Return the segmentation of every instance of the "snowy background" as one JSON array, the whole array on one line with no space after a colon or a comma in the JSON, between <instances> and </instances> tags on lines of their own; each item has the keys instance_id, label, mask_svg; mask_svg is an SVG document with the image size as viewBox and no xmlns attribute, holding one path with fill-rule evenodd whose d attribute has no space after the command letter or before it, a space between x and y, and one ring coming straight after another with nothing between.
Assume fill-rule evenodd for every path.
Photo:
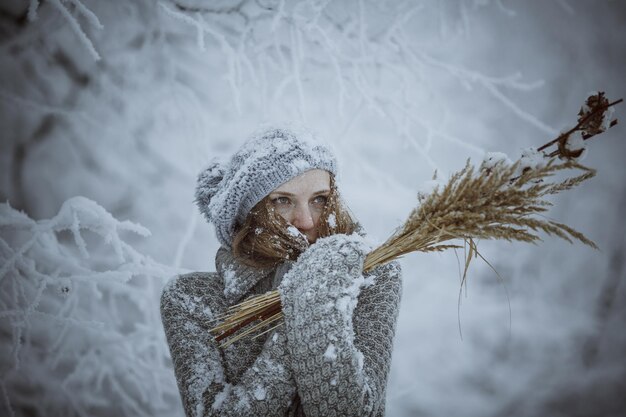
<instances>
[{"instance_id":1,"label":"snowy background","mask_svg":"<svg viewBox=\"0 0 626 417\"><path fill-rule=\"evenodd\" d=\"M181 0L177 1L3 0L0 4L0 200L0 294L0 416L170 416L183 414L158 313L159 290L170 276L185 270L213 270L217 240L192 203L196 174L212 157L230 155L262 121L302 120L332 142L340 163L340 187L347 203L375 241L383 241L416 204L416 193L436 168L441 179L461 168L467 157L479 162L486 151L502 151L515 159L525 147L541 145L575 123L577 112L590 91L605 91L611 101L626 96L626 4L622 1L556 0L552 1L470 0L423 1L369 0ZM412 255L403 260L404 291L387 400L388 416L619 416L626 410L626 294L625 271L626 153L624 104L616 108L619 125L594 139L584 163L598 169L598 176L569 194L559 196L548 216L576 227L599 245L599 251L549 238L539 246L479 241L479 249L498 271L503 282L485 265L474 261L462 295L455 253Z\"/></svg>"}]
</instances>

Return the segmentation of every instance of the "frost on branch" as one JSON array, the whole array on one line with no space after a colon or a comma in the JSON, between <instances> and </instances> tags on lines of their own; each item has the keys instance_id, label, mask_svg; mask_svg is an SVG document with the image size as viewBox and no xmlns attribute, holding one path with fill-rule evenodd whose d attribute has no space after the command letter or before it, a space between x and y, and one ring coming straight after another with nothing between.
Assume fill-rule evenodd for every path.
<instances>
[{"instance_id":1,"label":"frost on branch","mask_svg":"<svg viewBox=\"0 0 626 417\"><path fill-rule=\"evenodd\" d=\"M609 101L605 96L605 92L591 92L585 103L581 108L578 114L581 133L584 139L596 135L605 131L614 124L613 115L614 111L614 107L609 107L610 105Z\"/></svg>"},{"instance_id":2,"label":"frost on branch","mask_svg":"<svg viewBox=\"0 0 626 417\"><path fill-rule=\"evenodd\" d=\"M79 22L71 11L72 8L92 26L98 29L104 29L96 15L78 0L71 0L65 1L72 7L69 7L60 0L49 0L50 4L59 11L79 40L84 46L94 60L100 60L101 56L97 51L92 41L81 26ZM37 2L31 2L28 15L30 20L34 20L36 17Z\"/></svg>"},{"instance_id":3,"label":"frost on branch","mask_svg":"<svg viewBox=\"0 0 626 417\"><path fill-rule=\"evenodd\" d=\"M542 81L526 81L520 73L492 76L464 67L441 55L431 40L433 34L419 29L435 17L447 16L451 22L441 24L449 29L456 26L456 21L468 23L473 13L494 2L487 0L459 5L432 3L360 1L255 1L221 2L217 5L193 1L162 0L158 3L163 22L194 38L197 49L194 53L210 51L219 55L224 66L224 81L228 84L235 107L239 113L243 113L247 102L256 101L261 109L273 109L289 102L287 111L296 111L295 117L305 120L315 113L311 110L320 90L315 85L322 85L330 93L326 100L338 118L332 121L341 124L340 132L348 130L364 109L392 126L402 141L417 151L433 169L438 167L428 154L433 143L439 141L450 142L471 151L477 151L477 147L446 133L443 113L448 111L440 91L433 87L432 78L442 76L462 85L467 90L480 89L524 120L551 135L553 130L507 97L505 91L528 91L541 87ZM447 30L442 28L441 36L446 37Z\"/></svg>"},{"instance_id":4,"label":"frost on branch","mask_svg":"<svg viewBox=\"0 0 626 417\"><path fill-rule=\"evenodd\" d=\"M129 233L149 236L147 229L128 221L118 221L99 205L83 196L66 200L55 217L37 222L6 204L0 205L0 256L2 263L0 274L0 330L3 336L0 345L2 408L16 415L80 415L84 416L105 415L136 416L175 415L172 405L177 392L170 370L166 366L169 356L162 332L158 307L159 295L164 282L176 272L137 252L123 237Z\"/></svg>"}]
</instances>

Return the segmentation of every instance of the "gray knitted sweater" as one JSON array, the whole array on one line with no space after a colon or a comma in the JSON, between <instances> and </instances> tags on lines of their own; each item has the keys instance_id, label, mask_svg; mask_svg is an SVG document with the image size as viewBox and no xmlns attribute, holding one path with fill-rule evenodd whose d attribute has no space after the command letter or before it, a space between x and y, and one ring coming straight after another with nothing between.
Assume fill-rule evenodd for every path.
<instances>
[{"instance_id":1,"label":"gray knitted sweater","mask_svg":"<svg viewBox=\"0 0 626 417\"><path fill-rule=\"evenodd\" d=\"M255 269L239 263L228 250L221 248L216 255L217 273L192 273L176 277L167 284L161 297L161 315L185 412L189 416L384 416L385 392L401 290L401 277L398 263L393 263L377 268L365 275L361 275L365 249L360 240L343 234L317 240L295 263L286 263L275 269ZM217 317L230 306L249 297L280 288L285 324L277 329L254 340L248 338L237 342L225 349L217 347L209 332Z\"/></svg>"}]
</instances>

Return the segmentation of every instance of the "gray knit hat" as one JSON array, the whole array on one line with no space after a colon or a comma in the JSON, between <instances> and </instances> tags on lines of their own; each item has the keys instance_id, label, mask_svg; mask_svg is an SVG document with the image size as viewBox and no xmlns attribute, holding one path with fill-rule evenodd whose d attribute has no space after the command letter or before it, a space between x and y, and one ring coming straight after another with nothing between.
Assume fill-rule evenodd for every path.
<instances>
[{"instance_id":1,"label":"gray knit hat","mask_svg":"<svg viewBox=\"0 0 626 417\"><path fill-rule=\"evenodd\" d=\"M226 165L215 160L199 174L196 192L196 203L209 222L214 224L218 240L227 248L231 248L235 225L242 223L252 208L273 190L296 176L313 169L322 169L336 175L336 161L329 148L323 145L306 128L282 127L273 127L264 129L250 137Z\"/></svg>"}]
</instances>

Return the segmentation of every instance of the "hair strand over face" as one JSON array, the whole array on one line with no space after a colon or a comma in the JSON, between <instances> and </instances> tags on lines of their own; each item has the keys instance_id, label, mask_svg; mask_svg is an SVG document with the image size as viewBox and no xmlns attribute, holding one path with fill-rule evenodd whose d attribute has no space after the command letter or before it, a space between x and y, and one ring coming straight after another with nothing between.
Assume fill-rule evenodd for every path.
<instances>
[{"instance_id":1,"label":"hair strand over face","mask_svg":"<svg viewBox=\"0 0 626 417\"><path fill-rule=\"evenodd\" d=\"M243 263L250 266L260 268L274 267L287 260L295 261L308 247L309 243L304 235L294 235L288 231L289 223L276 212L270 198L267 196L254 206L246 218L243 224L236 227L232 245L234 256ZM318 238L329 236L333 234L352 234L356 228L356 224L347 210L342 203L332 174L330 180L330 193L321 214L318 226Z\"/></svg>"}]
</instances>

